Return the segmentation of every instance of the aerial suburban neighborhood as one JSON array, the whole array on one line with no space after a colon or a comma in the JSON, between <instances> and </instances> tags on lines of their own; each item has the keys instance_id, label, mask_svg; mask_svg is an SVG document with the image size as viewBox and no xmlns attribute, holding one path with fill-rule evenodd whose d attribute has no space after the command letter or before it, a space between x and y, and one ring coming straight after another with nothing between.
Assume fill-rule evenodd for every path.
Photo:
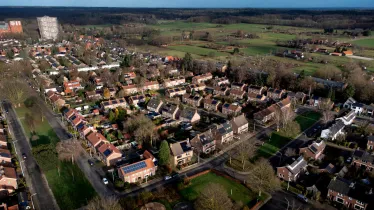
<instances>
[{"instance_id":1,"label":"aerial suburban neighborhood","mask_svg":"<svg viewBox=\"0 0 374 210\"><path fill-rule=\"evenodd\" d=\"M17 3L0 5L0 210L36 209L41 210L60 209L115 210L119 209L164 210L241 210L346 209L365 210L374 209L374 49L374 13L369 4L360 10L348 9L282 9L251 9L236 5L227 9L208 9L221 6L206 4L205 9L185 9L142 6L136 8L111 2L108 8L99 7L96 1L80 10L80 3L70 5L51 5L36 0L36 5ZM286 7L295 8L286 0Z\"/></svg>"}]
</instances>

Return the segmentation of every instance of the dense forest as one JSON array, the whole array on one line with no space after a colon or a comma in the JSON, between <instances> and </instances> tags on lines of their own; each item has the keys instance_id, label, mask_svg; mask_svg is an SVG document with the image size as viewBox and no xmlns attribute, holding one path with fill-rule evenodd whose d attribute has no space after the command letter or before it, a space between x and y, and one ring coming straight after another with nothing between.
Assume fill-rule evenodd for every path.
<instances>
[{"instance_id":1,"label":"dense forest","mask_svg":"<svg viewBox=\"0 0 374 210\"><path fill-rule=\"evenodd\" d=\"M36 17L46 15L58 17L60 22L64 24L85 25L113 24L138 23L154 24L159 20L187 20L193 22L210 22L219 24L242 23L253 23L309 27L326 28L348 29L361 28L374 28L374 10L360 10L356 9L348 10L336 10L284 9L177 9L147 8L92 8L70 7L0 7L0 20L12 18L32 19Z\"/></svg>"}]
</instances>

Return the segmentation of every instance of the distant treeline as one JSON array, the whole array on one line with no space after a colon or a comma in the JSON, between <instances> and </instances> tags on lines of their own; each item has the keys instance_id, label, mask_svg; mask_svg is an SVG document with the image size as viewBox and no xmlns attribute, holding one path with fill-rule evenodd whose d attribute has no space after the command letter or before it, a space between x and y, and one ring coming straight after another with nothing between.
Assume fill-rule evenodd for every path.
<instances>
[{"instance_id":1,"label":"distant treeline","mask_svg":"<svg viewBox=\"0 0 374 210\"><path fill-rule=\"evenodd\" d=\"M243 23L252 23L276 25L282 25L306 27L346 29L362 28L365 29L374 29L374 10L361 10L357 9L347 10L320 10L284 9L174 9L152 8L92 8L70 7L0 7L0 20L12 18L18 18L29 19L45 15L58 17L60 22L65 24L84 25L116 24L135 23L140 23L153 24L160 20L187 20L193 22L208 22L220 24Z\"/></svg>"}]
</instances>

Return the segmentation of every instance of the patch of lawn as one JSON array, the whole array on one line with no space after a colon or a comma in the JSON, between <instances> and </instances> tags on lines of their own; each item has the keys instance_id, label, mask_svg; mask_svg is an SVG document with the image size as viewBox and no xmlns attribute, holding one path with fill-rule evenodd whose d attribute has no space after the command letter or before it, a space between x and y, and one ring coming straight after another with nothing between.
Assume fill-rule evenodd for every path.
<instances>
[{"instance_id":1,"label":"patch of lawn","mask_svg":"<svg viewBox=\"0 0 374 210\"><path fill-rule=\"evenodd\" d=\"M189 53L203 56L207 56L211 53L214 53L214 56L227 56L228 54L229 53L221 52L217 51L217 50L195 46L182 45L178 45L176 46L168 46L169 49L185 52L189 52Z\"/></svg>"},{"instance_id":2,"label":"patch of lawn","mask_svg":"<svg viewBox=\"0 0 374 210\"><path fill-rule=\"evenodd\" d=\"M311 126L315 123L321 118L321 114L317 112L314 112L310 111L296 117L295 120L300 126L301 131L303 131L310 127Z\"/></svg>"},{"instance_id":3,"label":"patch of lawn","mask_svg":"<svg viewBox=\"0 0 374 210\"><path fill-rule=\"evenodd\" d=\"M223 186L231 199L237 202L241 201L245 205L249 204L256 196L251 190L244 186L238 183L233 181L217 175L213 173L208 173L192 179L190 184L179 192L182 196L182 197L189 201L192 201L196 199L201 191L205 188L208 183L217 183ZM232 195L230 194L232 190Z\"/></svg>"},{"instance_id":4,"label":"patch of lawn","mask_svg":"<svg viewBox=\"0 0 374 210\"><path fill-rule=\"evenodd\" d=\"M362 39L354 41L352 41L353 44L358 45L364 47L374 47L374 38L369 38L367 39Z\"/></svg>"},{"instance_id":5,"label":"patch of lawn","mask_svg":"<svg viewBox=\"0 0 374 210\"><path fill-rule=\"evenodd\" d=\"M75 209L88 204L86 203L97 195L89 182L85 177L83 173L76 164L72 164L71 162L60 162L60 176L58 170L59 169L50 170L45 173L49 186L50 186L60 208L61 209Z\"/></svg>"}]
</instances>

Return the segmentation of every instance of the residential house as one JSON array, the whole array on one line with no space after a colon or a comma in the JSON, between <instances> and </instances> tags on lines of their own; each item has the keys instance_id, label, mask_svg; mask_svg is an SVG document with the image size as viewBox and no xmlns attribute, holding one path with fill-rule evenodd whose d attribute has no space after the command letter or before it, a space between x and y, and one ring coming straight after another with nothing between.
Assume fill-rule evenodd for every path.
<instances>
[{"instance_id":1,"label":"residential house","mask_svg":"<svg viewBox=\"0 0 374 210\"><path fill-rule=\"evenodd\" d=\"M357 103L357 101L351 97L350 98L349 97L343 105L343 108L350 109L351 109L352 105L356 103Z\"/></svg>"},{"instance_id":2,"label":"residential house","mask_svg":"<svg viewBox=\"0 0 374 210\"><path fill-rule=\"evenodd\" d=\"M119 176L124 182L133 183L141 182L144 180L148 181L147 180L148 177L156 175L157 167L151 158L147 158L147 159L127 165L122 166L118 168L118 172Z\"/></svg>"},{"instance_id":3,"label":"residential house","mask_svg":"<svg viewBox=\"0 0 374 210\"><path fill-rule=\"evenodd\" d=\"M9 150L7 149L1 149L0 147L0 164L7 163L11 164L9 163L11 163L11 154Z\"/></svg>"},{"instance_id":4,"label":"residential house","mask_svg":"<svg viewBox=\"0 0 374 210\"><path fill-rule=\"evenodd\" d=\"M370 105L368 105L361 103L353 103L351 106L351 110L354 110L356 114L360 115L364 115L373 116L374 112L374 106Z\"/></svg>"},{"instance_id":5,"label":"residential house","mask_svg":"<svg viewBox=\"0 0 374 210\"><path fill-rule=\"evenodd\" d=\"M150 111L158 112L158 114L161 110L163 103L163 101L161 99L157 98L152 98L148 101L147 108Z\"/></svg>"},{"instance_id":6,"label":"residential house","mask_svg":"<svg viewBox=\"0 0 374 210\"><path fill-rule=\"evenodd\" d=\"M145 91L148 90L158 90L160 89L159 84L157 81L146 81L143 86L143 90Z\"/></svg>"},{"instance_id":7,"label":"residential house","mask_svg":"<svg viewBox=\"0 0 374 210\"><path fill-rule=\"evenodd\" d=\"M134 79L136 78L136 73L134 72L127 72L129 73L124 73L124 76L125 78Z\"/></svg>"},{"instance_id":8,"label":"residential house","mask_svg":"<svg viewBox=\"0 0 374 210\"><path fill-rule=\"evenodd\" d=\"M188 104L194 107L200 107L203 99L200 95L196 94L197 95L191 95L187 93L185 95L184 93L182 100L183 102Z\"/></svg>"},{"instance_id":9,"label":"residential house","mask_svg":"<svg viewBox=\"0 0 374 210\"><path fill-rule=\"evenodd\" d=\"M213 94L216 95L220 96L224 96L228 95L230 89L229 88L225 86L226 87L214 87Z\"/></svg>"},{"instance_id":10,"label":"residential house","mask_svg":"<svg viewBox=\"0 0 374 210\"><path fill-rule=\"evenodd\" d=\"M331 98L325 98L317 96L313 96L313 97L309 99L309 105L315 107L320 108L325 105L328 104L330 104L330 107L327 108L332 109L334 105L334 103L329 99Z\"/></svg>"},{"instance_id":11,"label":"residential house","mask_svg":"<svg viewBox=\"0 0 374 210\"><path fill-rule=\"evenodd\" d=\"M232 129L234 134L239 134L243 133L248 132L248 122L244 114L238 116L233 118L231 121Z\"/></svg>"},{"instance_id":12,"label":"residential house","mask_svg":"<svg viewBox=\"0 0 374 210\"><path fill-rule=\"evenodd\" d=\"M189 139L175 143L170 144L170 148L174 166L176 166L186 164L190 162L193 156L193 150L191 145Z\"/></svg>"},{"instance_id":13,"label":"residential house","mask_svg":"<svg viewBox=\"0 0 374 210\"><path fill-rule=\"evenodd\" d=\"M66 81L63 83L64 89L65 94L71 94L78 90L85 88L81 86L80 82L76 80L71 80L73 81L66 82Z\"/></svg>"},{"instance_id":14,"label":"residential house","mask_svg":"<svg viewBox=\"0 0 374 210\"><path fill-rule=\"evenodd\" d=\"M374 136L372 135L371 135L367 137L367 141L368 139L367 144L367 150L374 150Z\"/></svg>"},{"instance_id":15,"label":"residential house","mask_svg":"<svg viewBox=\"0 0 374 210\"><path fill-rule=\"evenodd\" d=\"M289 159L292 161L291 163L281 167L277 167L277 176L281 179L286 181L295 182L306 169L307 167L307 161L302 157L304 156L299 156L299 158L295 160L296 159Z\"/></svg>"},{"instance_id":16,"label":"residential house","mask_svg":"<svg viewBox=\"0 0 374 210\"><path fill-rule=\"evenodd\" d=\"M368 171L373 171L374 167L374 155L368 152L363 150L358 149L356 150L355 150L353 154L353 158L352 165L354 165L357 167L364 168Z\"/></svg>"},{"instance_id":17,"label":"residential house","mask_svg":"<svg viewBox=\"0 0 374 210\"><path fill-rule=\"evenodd\" d=\"M214 99L210 99L211 98L207 99L204 99L204 108L209 111L218 111L218 110L222 103L219 101Z\"/></svg>"},{"instance_id":18,"label":"residential house","mask_svg":"<svg viewBox=\"0 0 374 210\"><path fill-rule=\"evenodd\" d=\"M242 109L242 107L238 105L226 103L224 105L223 103L222 109L222 113L226 115L231 115L235 116L239 115Z\"/></svg>"},{"instance_id":19,"label":"residential house","mask_svg":"<svg viewBox=\"0 0 374 210\"><path fill-rule=\"evenodd\" d=\"M231 123L228 121L224 123L217 126L217 128L213 131L214 133L214 137L217 141L217 143L221 144L221 145L232 141L233 139L233 135L234 135Z\"/></svg>"},{"instance_id":20,"label":"residential house","mask_svg":"<svg viewBox=\"0 0 374 210\"><path fill-rule=\"evenodd\" d=\"M129 84L122 86L123 91L124 89L125 94L129 95L137 93L139 91L136 85L134 84Z\"/></svg>"},{"instance_id":21,"label":"residential house","mask_svg":"<svg viewBox=\"0 0 374 210\"><path fill-rule=\"evenodd\" d=\"M351 110L351 111L344 116L343 116L339 118L337 118L337 120L341 120L346 126L349 125L351 125L356 117L356 114L354 110Z\"/></svg>"},{"instance_id":22,"label":"residential house","mask_svg":"<svg viewBox=\"0 0 374 210\"><path fill-rule=\"evenodd\" d=\"M213 134L211 129L209 129L209 130L201 134L197 134L190 142L193 148L196 148L198 152L201 152L205 154L208 154L214 151L216 147L216 141Z\"/></svg>"},{"instance_id":23,"label":"residential house","mask_svg":"<svg viewBox=\"0 0 374 210\"><path fill-rule=\"evenodd\" d=\"M178 88L174 88L168 89L165 91L167 97L172 98L172 97L184 95L186 92L186 88L182 87Z\"/></svg>"},{"instance_id":24,"label":"residential house","mask_svg":"<svg viewBox=\"0 0 374 210\"><path fill-rule=\"evenodd\" d=\"M191 84L187 86L187 91L191 93L201 91L203 91L206 87L207 86L203 83L200 83L196 84Z\"/></svg>"},{"instance_id":25,"label":"residential house","mask_svg":"<svg viewBox=\"0 0 374 210\"><path fill-rule=\"evenodd\" d=\"M350 181L340 177L334 177L330 182L328 186L328 191L327 198L333 201L341 204L348 209L362 210L366 210L369 202L372 201L373 197L372 193L372 189L361 184Z\"/></svg>"},{"instance_id":26,"label":"residential house","mask_svg":"<svg viewBox=\"0 0 374 210\"><path fill-rule=\"evenodd\" d=\"M243 91L236 89L231 89L230 94L230 96L234 98L235 99L243 99L244 96L246 92L244 91Z\"/></svg>"},{"instance_id":27,"label":"residential house","mask_svg":"<svg viewBox=\"0 0 374 210\"><path fill-rule=\"evenodd\" d=\"M246 91L245 90L246 86L247 85L243 83L233 82L231 85L231 89L234 90Z\"/></svg>"},{"instance_id":28,"label":"residential house","mask_svg":"<svg viewBox=\"0 0 374 210\"><path fill-rule=\"evenodd\" d=\"M279 100L283 97L286 92L285 90L281 90L272 88L269 88L267 91L267 96L268 98L272 98L274 100Z\"/></svg>"},{"instance_id":29,"label":"residential house","mask_svg":"<svg viewBox=\"0 0 374 210\"><path fill-rule=\"evenodd\" d=\"M251 85L248 87L248 93L252 93L258 95L263 95L265 92L266 91L266 87L265 86L261 86Z\"/></svg>"},{"instance_id":30,"label":"residential house","mask_svg":"<svg viewBox=\"0 0 374 210\"><path fill-rule=\"evenodd\" d=\"M321 159L324 150L326 146L325 142L322 140L318 141L315 141L311 144L306 147L299 148L299 154L305 156L303 157L308 159L308 158L316 160L319 159Z\"/></svg>"},{"instance_id":31,"label":"residential house","mask_svg":"<svg viewBox=\"0 0 374 210\"><path fill-rule=\"evenodd\" d=\"M0 166L0 192L4 192L11 193L15 191L18 188L16 171L14 168L10 167Z\"/></svg>"},{"instance_id":32,"label":"residential house","mask_svg":"<svg viewBox=\"0 0 374 210\"><path fill-rule=\"evenodd\" d=\"M114 109L120 107L125 108L123 109L128 108L129 108L129 106L124 98L119 98L117 99L109 100L101 102L101 108L104 110Z\"/></svg>"},{"instance_id":33,"label":"residential house","mask_svg":"<svg viewBox=\"0 0 374 210\"><path fill-rule=\"evenodd\" d=\"M66 102L65 101L60 95L54 94L54 95L50 97L50 100L54 107L61 108L64 106L65 106Z\"/></svg>"},{"instance_id":34,"label":"residential house","mask_svg":"<svg viewBox=\"0 0 374 210\"><path fill-rule=\"evenodd\" d=\"M173 119L175 120L179 118L179 109L178 105L170 104L164 104L162 110L162 116Z\"/></svg>"},{"instance_id":35,"label":"residential house","mask_svg":"<svg viewBox=\"0 0 374 210\"><path fill-rule=\"evenodd\" d=\"M144 95L136 95L134 96L130 96L128 99L130 104L135 105L133 106L137 106L139 103L144 103L146 98Z\"/></svg>"},{"instance_id":36,"label":"residential house","mask_svg":"<svg viewBox=\"0 0 374 210\"><path fill-rule=\"evenodd\" d=\"M267 101L267 97L264 95L257 94L252 92L249 92L248 95L248 101L250 102L263 103Z\"/></svg>"},{"instance_id":37,"label":"residential house","mask_svg":"<svg viewBox=\"0 0 374 210\"><path fill-rule=\"evenodd\" d=\"M208 73L196 76L192 78L192 83L197 84L202 83L213 78L212 74L210 72Z\"/></svg>"},{"instance_id":38,"label":"residential house","mask_svg":"<svg viewBox=\"0 0 374 210\"><path fill-rule=\"evenodd\" d=\"M86 142L88 147L95 153L96 153L98 148L102 145L105 144L109 144L109 142L101 133L97 132L90 132L86 137Z\"/></svg>"},{"instance_id":39,"label":"residential house","mask_svg":"<svg viewBox=\"0 0 374 210\"><path fill-rule=\"evenodd\" d=\"M110 97L113 98L117 97L116 96L116 92L117 92L116 88L112 87L110 87L109 89L108 87Z\"/></svg>"},{"instance_id":40,"label":"residential house","mask_svg":"<svg viewBox=\"0 0 374 210\"><path fill-rule=\"evenodd\" d=\"M200 115L197 111L197 109L193 109L189 108L185 107L187 108L184 108L181 112L179 117L181 121L192 123L196 123L196 122L200 121Z\"/></svg>"},{"instance_id":41,"label":"residential house","mask_svg":"<svg viewBox=\"0 0 374 210\"><path fill-rule=\"evenodd\" d=\"M254 113L254 117L255 121L263 125L269 122L274 118L276 110L279 109L283 112L284 112L290 108L291 104L290 99L288 98L286 98L281 101L276 103L263 110L256 113Z\"/></svg>"},{"instance_id":42,"label":"residential house","mask_svg":"<svg viewBox=\"0 0 374 210\"><path fill-rule=\"evenodd\" d=\"M330 128L322 130L320 138L321 137L323 139L329 139L334 140L340 135L344 135L344 132L343 132L345 125L343 121L341 120L337 120Z\"/></svg>"},{"instance_id":43,"label":"residential house","mask_svg":"<svg viewBox=\"0 0 374 210\"><path fill-rule=\"evenodd\" d=\"M167 88L176 86L181 85L185 83L185 79L182 75L181 77L172 78L166 79L164 79L164 88Z\"/></svg>"},{"instance_id":44,"label":"residential house","mask_svg":"<svg viewBox=\"0 0 374 210\"><path fill-rule=\"evenodd\" d=\"M107 166L111 166L116 164L116 162L122 159L122 154L113 144L107 143L106 144L102 144L98 149L98 152L100 160Z\"/></svg>"},{"instance_id":45,"label":"residential house","mask_svg":"<svg viewBox=\"0 0 374 210\"><path fill-rule=\"evenodd\" d=\"M305 93L301 92L295 92L297 93L292 92L288 92L287 95L294 104L304 104L306 100L307 95Z\"/></svg>"},{"instance_id":46,"label":"residential house","mask_svg":"<svg viewBox=\"0 0 374 210\"><path fill-rule=\"evenodd\" d=\"M228 79L229 78L224 77L218 78L218 77L214 79L214 86L229 85L230 83Z\"/></svg>"},{"instance_id":47,"label":"residential house","mask_svg":"<svg viewBox=\"0 0 374 210\"><path fill-rule=\"evenodd\" d=\"M5 148L6 150L7 146L7 141L6 136L2 133L0 133L0 148Z\"/></svg>"},{"instance_id":48,"label":"residential house","mask_svg":"<svg viewBox=\"0 0 374 210\"><path fill-rule=\"evenodd\" d=\"M99 100L103 98L103 92L100 90L94 90L92 91L87 91L85 94L86 98L89 100Z\"/></svg>"}]
</instances>

